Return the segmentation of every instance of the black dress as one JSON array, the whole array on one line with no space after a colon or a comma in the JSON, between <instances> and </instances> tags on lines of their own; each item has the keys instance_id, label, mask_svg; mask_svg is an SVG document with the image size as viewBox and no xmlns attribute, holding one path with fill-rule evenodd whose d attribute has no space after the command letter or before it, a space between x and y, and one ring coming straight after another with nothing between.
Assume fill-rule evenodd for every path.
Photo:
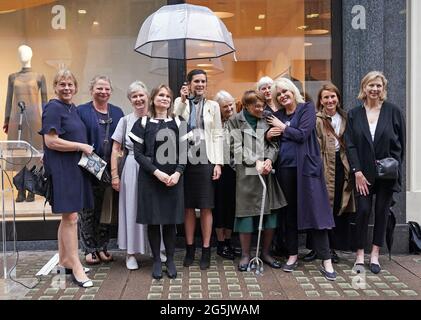
<instances>
[{"instance_id":1,"label":"black dress","mask_svg":"<svg viewBox=\"0 0 421 320\"><path fill-rule=\"evenodd\" d=\"M183 183L183 176L181 176L177 184L172 187L168 187L154 176L153 172L158 169L170 175L177 171L182 174L186 166L180 163L179 132L177 123L174 117L164 120L151 118L147 121L145 126L142 126L142 117L135 123L129 135L134 144L134 154L136 161L140 164L139 177L138 202L137 223L152 225L179 224L184 223L184 206ZM160 135L164 139L159 139Z\"/></svg>"},{"instance_id":2,"label":"black dress","mask_svg":"<svg viewBox=\"0 0 421 320\"><path fill-rule=\"evenodd\" d=\"M53 188L52 209L52 213L70 213L92 208L94 207L91 185L87 174L78 165L81 156L81 152L62 152L50 149L44 144L44 164L47 174L51 175ZM42 117L42 128L38 133L42 135L47 134L52 130L55 130L59 137L65 140L83 143L87 143L86 129L77 112L75 106L66 104L57 99L53 99L45 106Z\"/></svg>"}]
</instances>

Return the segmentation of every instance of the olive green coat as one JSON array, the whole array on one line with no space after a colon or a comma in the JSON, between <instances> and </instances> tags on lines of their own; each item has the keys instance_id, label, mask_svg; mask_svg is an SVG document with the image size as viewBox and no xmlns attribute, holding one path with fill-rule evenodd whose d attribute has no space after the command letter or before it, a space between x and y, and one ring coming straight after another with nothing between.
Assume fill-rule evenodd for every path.
<instances>
[{"instance_id":1,"label":"olive green coat","mask_svg":"<svg viewBox=\"0 0 421 320\"><path fill-rule=\"evenodd\" d=\"M335 139L334 135L325 128L323 124L323 119L327 119L330 123L332 118L325 113L325 112L321 111L317 113L316 129L317 137L319 142L324 168L324 174L331 207L333 208L335 188L335 164L336 160ZM342 163L344 167L344 173L345 179L343 189L341 206L338 215L340 215L345 212L355 212L355 204L353 190L353 182L350 178L350 168L345 149L341 145L340 150L340 155ZM339 137L343 136L346 126L346 120L343 116L340 130Z\"/></svg>"},{"instance_id":2,"label":"olive green coat","mask_svg":"<svg viewBox=\"0 0 421 320\"><path fill-rule=\"evenodd\" d=\"M269 142L264 138L266 132L269 128L265 120L261 118L258 122L256 131L254 131L245 118L242 110L241 112L230 118L228 124L230 139L231 156L234 157L236 173L236 217L243 217L256 216L260 215L262 200L263 187L260 180L255 167L257 160L263 160L270 159L274 165L277 158L278 152L277 143ZM287 204L283 193L274 174L272 173L263 177L267 187L264 214L270 214L272 210L279 209ZM254 152L250 146L257 146L258 152Z\"/></svg>"}]
</instances>

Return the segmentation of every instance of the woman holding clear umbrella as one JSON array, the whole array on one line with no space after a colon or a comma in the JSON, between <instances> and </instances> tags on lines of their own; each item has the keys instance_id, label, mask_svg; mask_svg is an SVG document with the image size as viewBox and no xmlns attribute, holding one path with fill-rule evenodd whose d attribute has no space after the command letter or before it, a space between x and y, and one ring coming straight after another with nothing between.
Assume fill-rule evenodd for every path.
<instances>
[{"instance_id":1,"label":"woman holding clear umbrella","mask_svg":"<svg viewBox=\"0 0 421 320\"><path fill-rule=\"evenodd\" d=\"M202 255L200 261L200 269L204 270L210 267L211 250L210 243L213 223L212 210L215 206L214 201L215 193L214 182L220 178L223 161L223 132L219 105L214 101L206 99L207 75L203 69L193 69L187 75L187 82L180 90L180 96L174 101L174 114L180 116L187 121L191 134L188 161L184 175L185 219L186 253L183 265L187 267L193 264L195 255L195 247L194 238L196 223L195 208L200 209L200 217L202 236Z\"/></svg>"}]
</instances>

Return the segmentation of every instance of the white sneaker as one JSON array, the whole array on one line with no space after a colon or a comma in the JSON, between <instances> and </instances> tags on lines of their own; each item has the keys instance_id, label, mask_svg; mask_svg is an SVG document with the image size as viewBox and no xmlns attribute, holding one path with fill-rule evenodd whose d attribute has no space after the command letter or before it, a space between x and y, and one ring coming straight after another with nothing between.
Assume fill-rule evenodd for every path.
<instances>
[{"instance_id":1,"label":"white sneaker","mask_svg":"<svg viewBox=\"0 0 421 320\"><path fill-rule=\"evenodd\" d=\"M139 268L137 261L134 255L126 256L126 266L128 270L135 270Z\"/></svg>"},{"instance_id":2,"label":"white sneaker","mask_svg":"<svg viewBox=\"0 0 421 320\"><path fill-rule=\"evenodd\" d=\"M166 255L162 252L160 252L160 256L161 262L166 262L167 260L167 259Z\"/></svg>"}]
</instances>

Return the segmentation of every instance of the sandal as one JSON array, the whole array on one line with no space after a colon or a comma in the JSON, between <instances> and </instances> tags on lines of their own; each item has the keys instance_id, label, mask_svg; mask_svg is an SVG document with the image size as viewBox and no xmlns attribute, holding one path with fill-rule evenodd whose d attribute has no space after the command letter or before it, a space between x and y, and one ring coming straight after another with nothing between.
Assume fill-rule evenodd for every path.
<instances>
[{"instance_id":1,"label":"sandal","mask_svg":"<svg viewBox=\"0 0 421 320\"><path fill-rule=\"evenodd\" d=\"M101 261L106 262L114 261L113 260L113 258L111 254L105 249L103 250L98 252L99 257Z\"/></svg>"},{"instance_id":2,"label":"sandal","mask_svg":"<svg viewBox=\"0 0 421 320\"><path fill-rule=\"evenodd\" d=\"M101 261L99 257L98 257L96 252L90 252L92 253L85 252L85 260L86 264L91 265L96 265L100 263Z\"/></svg>"}]
</instances>

